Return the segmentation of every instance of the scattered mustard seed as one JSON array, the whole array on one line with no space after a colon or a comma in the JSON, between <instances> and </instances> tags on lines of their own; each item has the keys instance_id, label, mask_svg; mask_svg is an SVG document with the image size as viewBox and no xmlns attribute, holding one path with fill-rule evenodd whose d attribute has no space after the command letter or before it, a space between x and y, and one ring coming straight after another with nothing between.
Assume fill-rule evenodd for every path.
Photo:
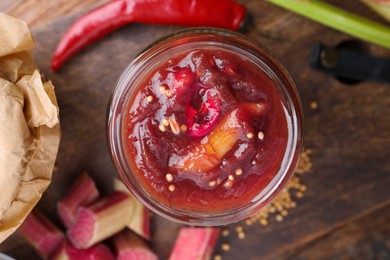
<instances>
[{"instance_id":1,"label":"scattered mustard seed","mask_svg":"<svg viewBox=\"0 0 390 260\"><path fill-rule=\"evenodd\" d=\"M263 140L265 136L263 132L261 131L259 131L258 134L258 138L261 140Z\"/></svg>"},{"instance_id":2,"label":"scattered mustard seed","mask_svg":"<svg viewBox=\"0 0 390 260\"><path fill-rule=\"evenodd\" d=\"M187 132L187 126L184 124L183 123L180 127L181 131L185 132L186 130Z\"/></svg>"},{"instance_id":3,"label":"scattered mustard seed","mask_svg":"<svg viewBox=\"0 0 390 260\"><path fill-rule=\"evenodd\" d=\"M264 226L268 225L269 217L273 214L275 214L275 219L279 222L283 221L284 217L287 217L289 213L288 210L297 207L297 203L293 200L294 196L292 196L294 193L296 198L302 198L304 194L307 189L307 187L300 182L300 175L308 172L311 170L312 166L310 155L313 152L309 149L304 149L301 155L295 174L287 184L285 188L267 205L257 212L245 220L245 224L249 226L256 222Z\"/></svg>"},{"instance_id":4,"label":"scattered mustard seed","mask_svg":"<svg viewBox=\"0 0 390 260\"><path fill-rule=\"evenodd\" d=\"M222 260L222 256L219 254L215 254L213 258L213 260Z\"/></svg>"},{"instance_id":5,"label":"scattered mustard seed","mask_svg":"<svg viewBox=\"0 0 390 260\"><path fill-rule=\"evenodd\" d=\"M169 185L168 189L170 189L168 190L172 192L175 191L176 188L175 185L171 184L172 185Z\"/></svg>"},{"instance_id":6,"label":"scattered mustard seed","mask_svg":"<svg viewBox=\"0 0 390 260\"><path fill-rule=\"evenodd\" d=\"M238 176L242 175L243 172L241 168L237 168L239 169L236 169L235 174Z\"/></svg>"},{"instance_id":7,"label":"scattered mustard seed","mask_svg":"<svg viewBox=\"0 0 390 260\"><path fill-rule=\"evenodd\" d=\"M250 226L254 223L253 222L249 217L248 219L246 219L245 223L249 226Z\"/></svg>"},{"instance_id":8,"label":"scattered mustard seed","mask_svg":"<svg viewBox=\"0 0 390 260\"><path fill-rule=\"evenodd\" d=\"M167 182L172 182L173 180L173 175L171 173L167 173L165 177L166 177Z\"/></svg>"},{"instance_id":9,"label":"scattered mustard seed","mask_svg":"<svg viewBox=\"0 0 390 260\"><path fill-rule=\"evenodd\" d=\"M213 187L217 184L216 181L210 181L209 184L210 187Z\"/></svg>"},{"instance_id":10,"label":"scattered mustard seed","mask_svg":"<svg viewBox=\"0 0 390 260\"><path fill-rule=\"evenodd\" d=\"M146 97L148 98L146 99L148 103L152 102L153 100L153 96L150 95Z\"/></svg>"},{"instance_id":11,"label":"scattered mustard seed","mask_svg":"<svg viewBox=\"0 0 390 260\"><path fill-rule=\"evenodd\" d=\"M268 224L268 220L264 218L261 218L259 221L261 225L266 226Z\"/></svg>"},{"instance_id":12,"label":"scattered mustard seed","mask_svg":"<svg viewBox=\"0 0 390 260\"><path fill-rule=\"evenodd\" d=\"M166 90L167 89L163 86L159 86L161 87L159 89L161 94L164 94Z\"/></svg>"},{"instance_id":13,"label":"scattered mustard seed","mask_svg":"<svg viewBox=\"0 0 390 260\"><path fill-rule=\"evenodd\" d=\"M246 236L245 232L239 232L238 235L239 240L240 239L244 239Z\"/></svg>"},{"instance_id":14,"label":"scattered mustard seed","mask_svg":"<svg viewBox=\"0 0 390 260\"><path fill-rule=\"evenodd\" d=\"M228 178L228 180L232 181L236 180L235 179L234 175L229 175Z\"/></svg>"},{"instance_id":15,"label":"scattered mustard seed","mask_svg":"<svg viewBox=\"0 0 390 260\"><path fill-rule=\"evenodd\" d=\"M229 251L231 248L230 244L226 242L224 243L222 243L221 247L223 251Z\"/></svg>"},{"instance_id":16,"label":"scattered mustard seed","mask_svg":"<svg viewBox=\"0 0 390 260\"><path fill-rule=\"evenodd\" d=\"M165 125L161 124L160 126L159 124L159 130L162 132L166 132L166 130L167 130Z\"/></svg>"},{"instance_id":17,"label":"scattered mustard seed","mask_svg":"<svg viewBox=\"0 0 390 260\"><path fill-rule=\"evenodd\" d=\"M162 124L167 127L168 125L169 127L169 122L165 117L162 121Z\"/></svg>"},{"instance_id":18,"label":"scattered mustard seed","mask_svg":"<svg viewBox=\"0 0 390 260\"><path fill-rule=\"evenodd\" d=\"M254 134L252 132L249 132L249 134L248 132L246 136L248 136L246 137L250 139L253 138Z\"/></svg>"},{"instance_id":19,"label":"scattered mustard seed","mask_svg":"<svg viewBox=\"0 0 390 260\"><path fill-rule=\"evenodd\" d=\"M243 227L241 226L237 226L236 228L236 232L239 232L237 233L242 232L243 232Z\"/></svg>"},{"instance_id":20,"label":"scattered mustard seed","mask_svg":"<svg viewBox=\"0 0 390 260\"><path fill-rule=\"evenodd\" d=\"M221 235L225 237L229 236L230 232L228 228L223 228L221 234L223 234Z\"/></svg>"},{"instance_id":21,"label":"scattered mustard seed","mask_svg":"<svg viewBox=\"0 0 390 260\"><path fill-rule=\"evenodd\" d=\"M228 180L224 183L224 187L228 189L229 189L233 186L233 182L235 182L231 180Z\"/></svg>"},{"instance_id":22,"label":"scattered mustard seed","mask_svg":"<svg viewBox=\"0 0 390 260\"><path fill-rule=\"evenodd\" d=\"M315 101L314 101L310 103L310 107L312 110L316 110L318 107L318 103Z\"/></svg>"}]
</instances>

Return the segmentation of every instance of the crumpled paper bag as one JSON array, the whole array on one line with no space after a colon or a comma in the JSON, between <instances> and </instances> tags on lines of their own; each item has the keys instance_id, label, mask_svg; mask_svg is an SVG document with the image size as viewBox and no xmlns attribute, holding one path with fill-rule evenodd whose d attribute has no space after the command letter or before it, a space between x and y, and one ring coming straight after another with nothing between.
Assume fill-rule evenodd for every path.
<instances>
[{"instance_id":1,"label":"crumpled paper bag","mask_svg":"<svg viewBox=\"0 0 390 260\"><path fill-rule=\"evenodd\" d=\"M0 12L0 243L16 230L37 203L50 183L60 139L59 111L54 91L54 87L50 81L43 82L42 78L33 60L31 52L34 46L34 42L30 31L25 23Z\"/></svg>"}]
</instances>

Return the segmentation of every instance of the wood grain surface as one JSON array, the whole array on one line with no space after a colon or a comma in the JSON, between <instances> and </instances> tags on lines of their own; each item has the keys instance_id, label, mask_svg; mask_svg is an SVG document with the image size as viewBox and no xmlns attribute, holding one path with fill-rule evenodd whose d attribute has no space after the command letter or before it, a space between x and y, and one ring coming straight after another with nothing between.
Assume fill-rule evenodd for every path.
<instances>
[{"instance_id":1,"label":"wood grain surface","mask_svg":"<svg viewBox=\"0 0 390 260\"><path fill-rule=\"evenodd\" d=\"M311 47L318 42L333 46L351 37L307 20L261 1L243 1L253 16L253 25L246 34L264 44L285 64L297 83L304 107L305 123L304 144L314 151L312 155L313 167L312 172L302 178L308 189L304 198L298 200L298 207L290 211L288 217L281 223L271 220L268 226L253 225L248 227L243 224L247 234L243 241L233 234L219 242L229 241L233 248L228 252L217 250L225 259L390 259L390 197L388 192L390 185L390 85L367 82L354 85L346 85L331 77L309 69ZM36 61L42 71L55 85L61 112L62 140L53 181L38 206L59 223L55 213L55 203L65 192L82 169L89 171L96 180L100 189L107 194L111 189L112 179L116 174L107 152L105 140L105 114L109 95L119 75L139 50L160 37L181 27L133 24L120 29L74 57L56 75L50 72L49 65L52 54L61 36L74 20L80 15L79 11L93 3L105 1L69 1L58 7L58 14L74 13L52 21L57 14L30 16L23 11L29 12L31 6L40 5L41 1L16 1L9 4L0 3L0 8L31 23L37 46L35 53ZM152 246L162 259L167 259L180 226L154 215L152 225L153 235ZM16 233L0 246L0 250L20 259L34 259L38 257ZM356 1L343 1L342 6L380 21L378 17ZM374 55L390 57L389 51L367 43L367 49ZM308 105L313 101L318 102L318 109L312 110ZM47 1L56 10L54 1Z\"/></svg>"}]
</instances>

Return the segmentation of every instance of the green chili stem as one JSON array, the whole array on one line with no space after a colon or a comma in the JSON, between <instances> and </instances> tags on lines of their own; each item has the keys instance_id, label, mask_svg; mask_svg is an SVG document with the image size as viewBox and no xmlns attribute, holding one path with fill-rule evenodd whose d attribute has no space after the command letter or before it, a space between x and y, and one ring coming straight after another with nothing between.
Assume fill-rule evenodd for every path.
<instances>
[{"instance_id":1,"label":"green chili stem","mask_svg":"<svg viewBox=\"0 0 390 260\"><path fill-rule=\"evenodd\" d=\"M379 45L390 49L390 28L384 25L355 14L319 0L266 0L269 2L299 14L313 20L338 30L359 38Z\"/></svg>"}]
</instances>

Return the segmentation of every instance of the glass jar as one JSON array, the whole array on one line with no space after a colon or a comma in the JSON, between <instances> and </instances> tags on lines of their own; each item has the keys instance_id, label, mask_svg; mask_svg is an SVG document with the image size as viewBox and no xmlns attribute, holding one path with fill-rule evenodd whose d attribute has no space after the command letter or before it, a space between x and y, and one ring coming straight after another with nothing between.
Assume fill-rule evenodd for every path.
<instances>
[{"instance_id":1,"label":"glass jar","mask_svg":"<svg viewBox=\"0 0 390 260\"><path fill-rule=\"evenodd\" d=\"M265 205L283 188L294 172L299 158L302 144L302 125L303 121L300 97L292 78L282 64L261 44L243 35L229 31L211 28L195 28L174 33L152 44L142 51L128 66L120 77L109 102L107 125L108 143L113 162L122 180L129 190L147 207L158 214L173 221L192 225L207 226L224 225L239 221L255 213ZM161 200L151 192L139 179L139 172L129 158L126 148L126 138L124 138L124 125L128 103L136 93L140 85L146 77L150 77L150 73L158 68L160 64L181 53L185 53L195 50L206 50L208 49L225 50L251 62L272 81L280 97L286 119L287 133L286 144L282 159L278 164L272 178L265 187L256 190L256 194L246 201L241 203L237 206L226 207L221 210L200 210L178 207ZM223 198L220 203L224 203Z\"/></svg>"}]
</instances>

